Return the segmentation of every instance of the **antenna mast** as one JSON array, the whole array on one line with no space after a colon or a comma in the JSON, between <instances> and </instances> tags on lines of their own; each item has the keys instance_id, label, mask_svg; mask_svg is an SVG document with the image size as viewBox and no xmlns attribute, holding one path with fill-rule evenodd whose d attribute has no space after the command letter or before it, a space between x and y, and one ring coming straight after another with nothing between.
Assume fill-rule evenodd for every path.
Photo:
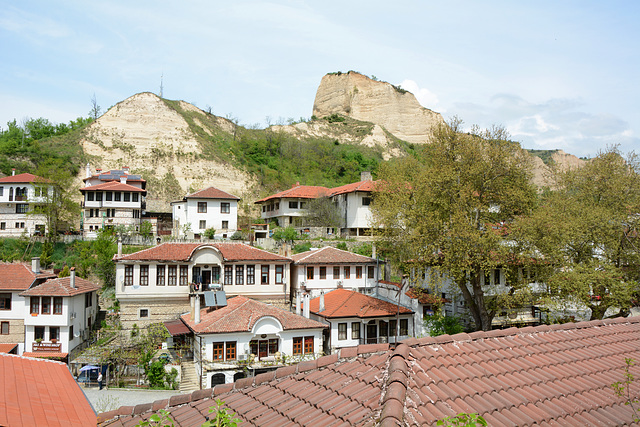
<instances>
[{"instance_id":1,"label":"antenna mast","mask_svg":"<svg viewBox=\"0 0 640 427\"><path fill-rule=\"evenodd\" d=\"M163 98L163 72L161 75L160 93L160 98Z\"/></svg>"}]
</instances>

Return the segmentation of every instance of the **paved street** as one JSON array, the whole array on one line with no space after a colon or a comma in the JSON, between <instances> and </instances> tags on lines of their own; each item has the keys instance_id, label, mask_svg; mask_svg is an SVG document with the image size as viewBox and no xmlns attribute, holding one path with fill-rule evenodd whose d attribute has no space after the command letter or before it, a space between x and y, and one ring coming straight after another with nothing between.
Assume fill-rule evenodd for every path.
<instances>
[{"instance_id":1,"label":"paved street","mask_svg":"<svg viewBox=\"0 0 640 427\"><path fill-rule=\"evenodd\" d=\"M180 394L179 390L144 390L116 389L118 388L100 390L96 387L92 387L82 388L81 388L97 413L113 410L121 406L134 406L139 404L150 403L156 400L167 399L172 396Z\"/></svg>"}]
</instances>

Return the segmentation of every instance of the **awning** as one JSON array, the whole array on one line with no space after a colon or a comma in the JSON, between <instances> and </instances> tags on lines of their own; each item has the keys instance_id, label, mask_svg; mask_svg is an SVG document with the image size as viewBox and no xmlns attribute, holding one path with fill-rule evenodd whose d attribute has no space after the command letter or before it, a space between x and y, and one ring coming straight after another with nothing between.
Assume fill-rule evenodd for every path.
<instances>
[{"instance_id":1,"label":"awning","mask_svg":"<svg viewBox=\"0 0 640 427\"><path fill-rule=\"evenodd\" d=\"M183 335L190 334L191 330L180 320L165 321L164 324L169 332L173 337Z\"/></svg>"},{"instance_id":2,"label":"awning","mask_svg":"<svg viewBox=\"0 0 640 427\"><path fill-rule=\"evenodd\" d=\"M2 343L4 344L0 344L0 353L11 353L15 350L18 345L16 342L16 344L10 343Z\"/></svg>"},{"instance_id":3,"label":"awning","mask_svg":"<svg viewBox=\"0 0 640 427\"><path fill-rule=\"evenodd\" d=\"M25 352L21 355L24 357L40 358L51 359L64 359L68 357L68 353L59 352L41 351L37 351L35 352Z\"/></svg>"}]
</instances>

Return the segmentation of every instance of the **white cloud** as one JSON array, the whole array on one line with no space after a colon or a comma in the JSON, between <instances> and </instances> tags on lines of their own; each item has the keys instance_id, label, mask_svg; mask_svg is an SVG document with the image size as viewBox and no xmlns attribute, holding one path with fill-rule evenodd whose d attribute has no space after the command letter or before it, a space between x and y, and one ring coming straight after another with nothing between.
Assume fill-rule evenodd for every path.
<instances>
[{"instance_id":1,"label":"white cloud","mask_svg":"<svg viewBox=\"0 0 640 427\"><path fill-rule=\"evenodd\" d=\"M404 89L407 90L413 94L422 106L433 110L437 110L440 112L444 112L444 110L438 108L439 100L437 96L426 88L420 88L416 82L412 80L406 79L399 85Z\"/></svg>"}]
</instances>

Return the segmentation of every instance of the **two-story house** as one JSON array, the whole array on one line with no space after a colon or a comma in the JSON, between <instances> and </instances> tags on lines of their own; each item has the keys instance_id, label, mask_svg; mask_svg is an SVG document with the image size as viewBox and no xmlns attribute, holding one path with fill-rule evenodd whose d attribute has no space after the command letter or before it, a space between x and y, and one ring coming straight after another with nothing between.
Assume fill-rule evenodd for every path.
<instances>
[{"instance_id":1,"label":"two-story house","mask_svg":"<svg viewBox=\"0 0 640 427\"><path fill-rule=\"evenodd\" d=\"M47 194L53 191L52 187L46 185L47 179L29 173L15 174L14 168L11 176L0 178L0 237L18 237L24 234L28 236L37 235L45 235L47 222L45 215L33 214L34 204L47 201Z\"/></svg>"},{"instance_id":2,"label":"two-story house","mask_svg":"<svg viewBox=\"0 0 640 427\"><path fill-rule=\"evenodd\" d=\"M240 243L224 242L210 243L166 243L128 255L119 255L114 258L116 265L116 298L120 301L121 321L125 327L130 327L135 323L139 326L175 319L203 301L203 292L210 289L222 289L229 295L240 295L257 299L283 302L288 301L290 292L290 269L291 259Z\"/></svg>"},{"instance_id":3,"label":"two-story house","mask_svg":"<svg viewBox=\"0 0 640 427\"><path fill-rule=\"evenodd\" d=\"M201 238L207 229L214 229L216 238L228 238L237 230L238 202L240 198L213 187L209 187L186 196L180 201L171 202L173 217L173 234L177 237L188 237Z\"/></svg>"},{"instance_id":4,"label":"two-story house","mask_svg":"<svg viewBox=\"0 0 640 427\"><path fill-rule=\"evenodd\" d=\"M293 187L270 196L266 197L255 202L261 207L261 217L268 222L276 222L279 227L298 226L302 225L302 218L308 214L307 203L311 200L319 198L328 195L329 189L319 186L310 186L300 185L298 181Z\"/></svg>"},{"instance_id":5,"label":"two-story house","mask_svg":"<svg viewBox=\"0 0 640 427\"><path fill-rule=\"evenodd\" d=\"M292 288L296 294L308 293L313 297L319 296L321 292L327 292L334 289L341 288L350 289L364 293L370 294L375 291L377 281L381 279L380 274L381 265L385 263L373 258L338 249L330 246L295 254L291 256L294 262L292 268L291 280Z\"/></svg>"},{"instance_id":6,"label":"two-story house","mask_svg":"<svg viewBox=\"0 0 640 427\"><path fill-rule=\"evenodd\" d=\"M227 298L227 305L219 308L202 308L198 316L189 313L180 317L193 333L194 357L196 364L196 371L201 373L202 387L212 387L218 384L230 383L245 376L244 365L252 374L275 369L288 361L299 361L316 358L322 353L323 331L328 327L318 321L312 320L268 304L241 296Z\"/></svg>"},{"instance_id":7,"label":"two-story house","mask_svg":"<svg viewBox=\"0 0 640 427\"><path fill-rule=\"evenodd\" d=\"M139 175L129 174L129 168L125 167L121 170L111 170L103 173L101 169L96 169L96 173L92 175L87 164L87 175L84 179L85 187L79 189L83 196L82 228L86 237L93 237L99 229L114 227L120 225L131 226L138 230L141 223L142 212L146 207L146 181Z\"/></svg>"}]
</instances>

